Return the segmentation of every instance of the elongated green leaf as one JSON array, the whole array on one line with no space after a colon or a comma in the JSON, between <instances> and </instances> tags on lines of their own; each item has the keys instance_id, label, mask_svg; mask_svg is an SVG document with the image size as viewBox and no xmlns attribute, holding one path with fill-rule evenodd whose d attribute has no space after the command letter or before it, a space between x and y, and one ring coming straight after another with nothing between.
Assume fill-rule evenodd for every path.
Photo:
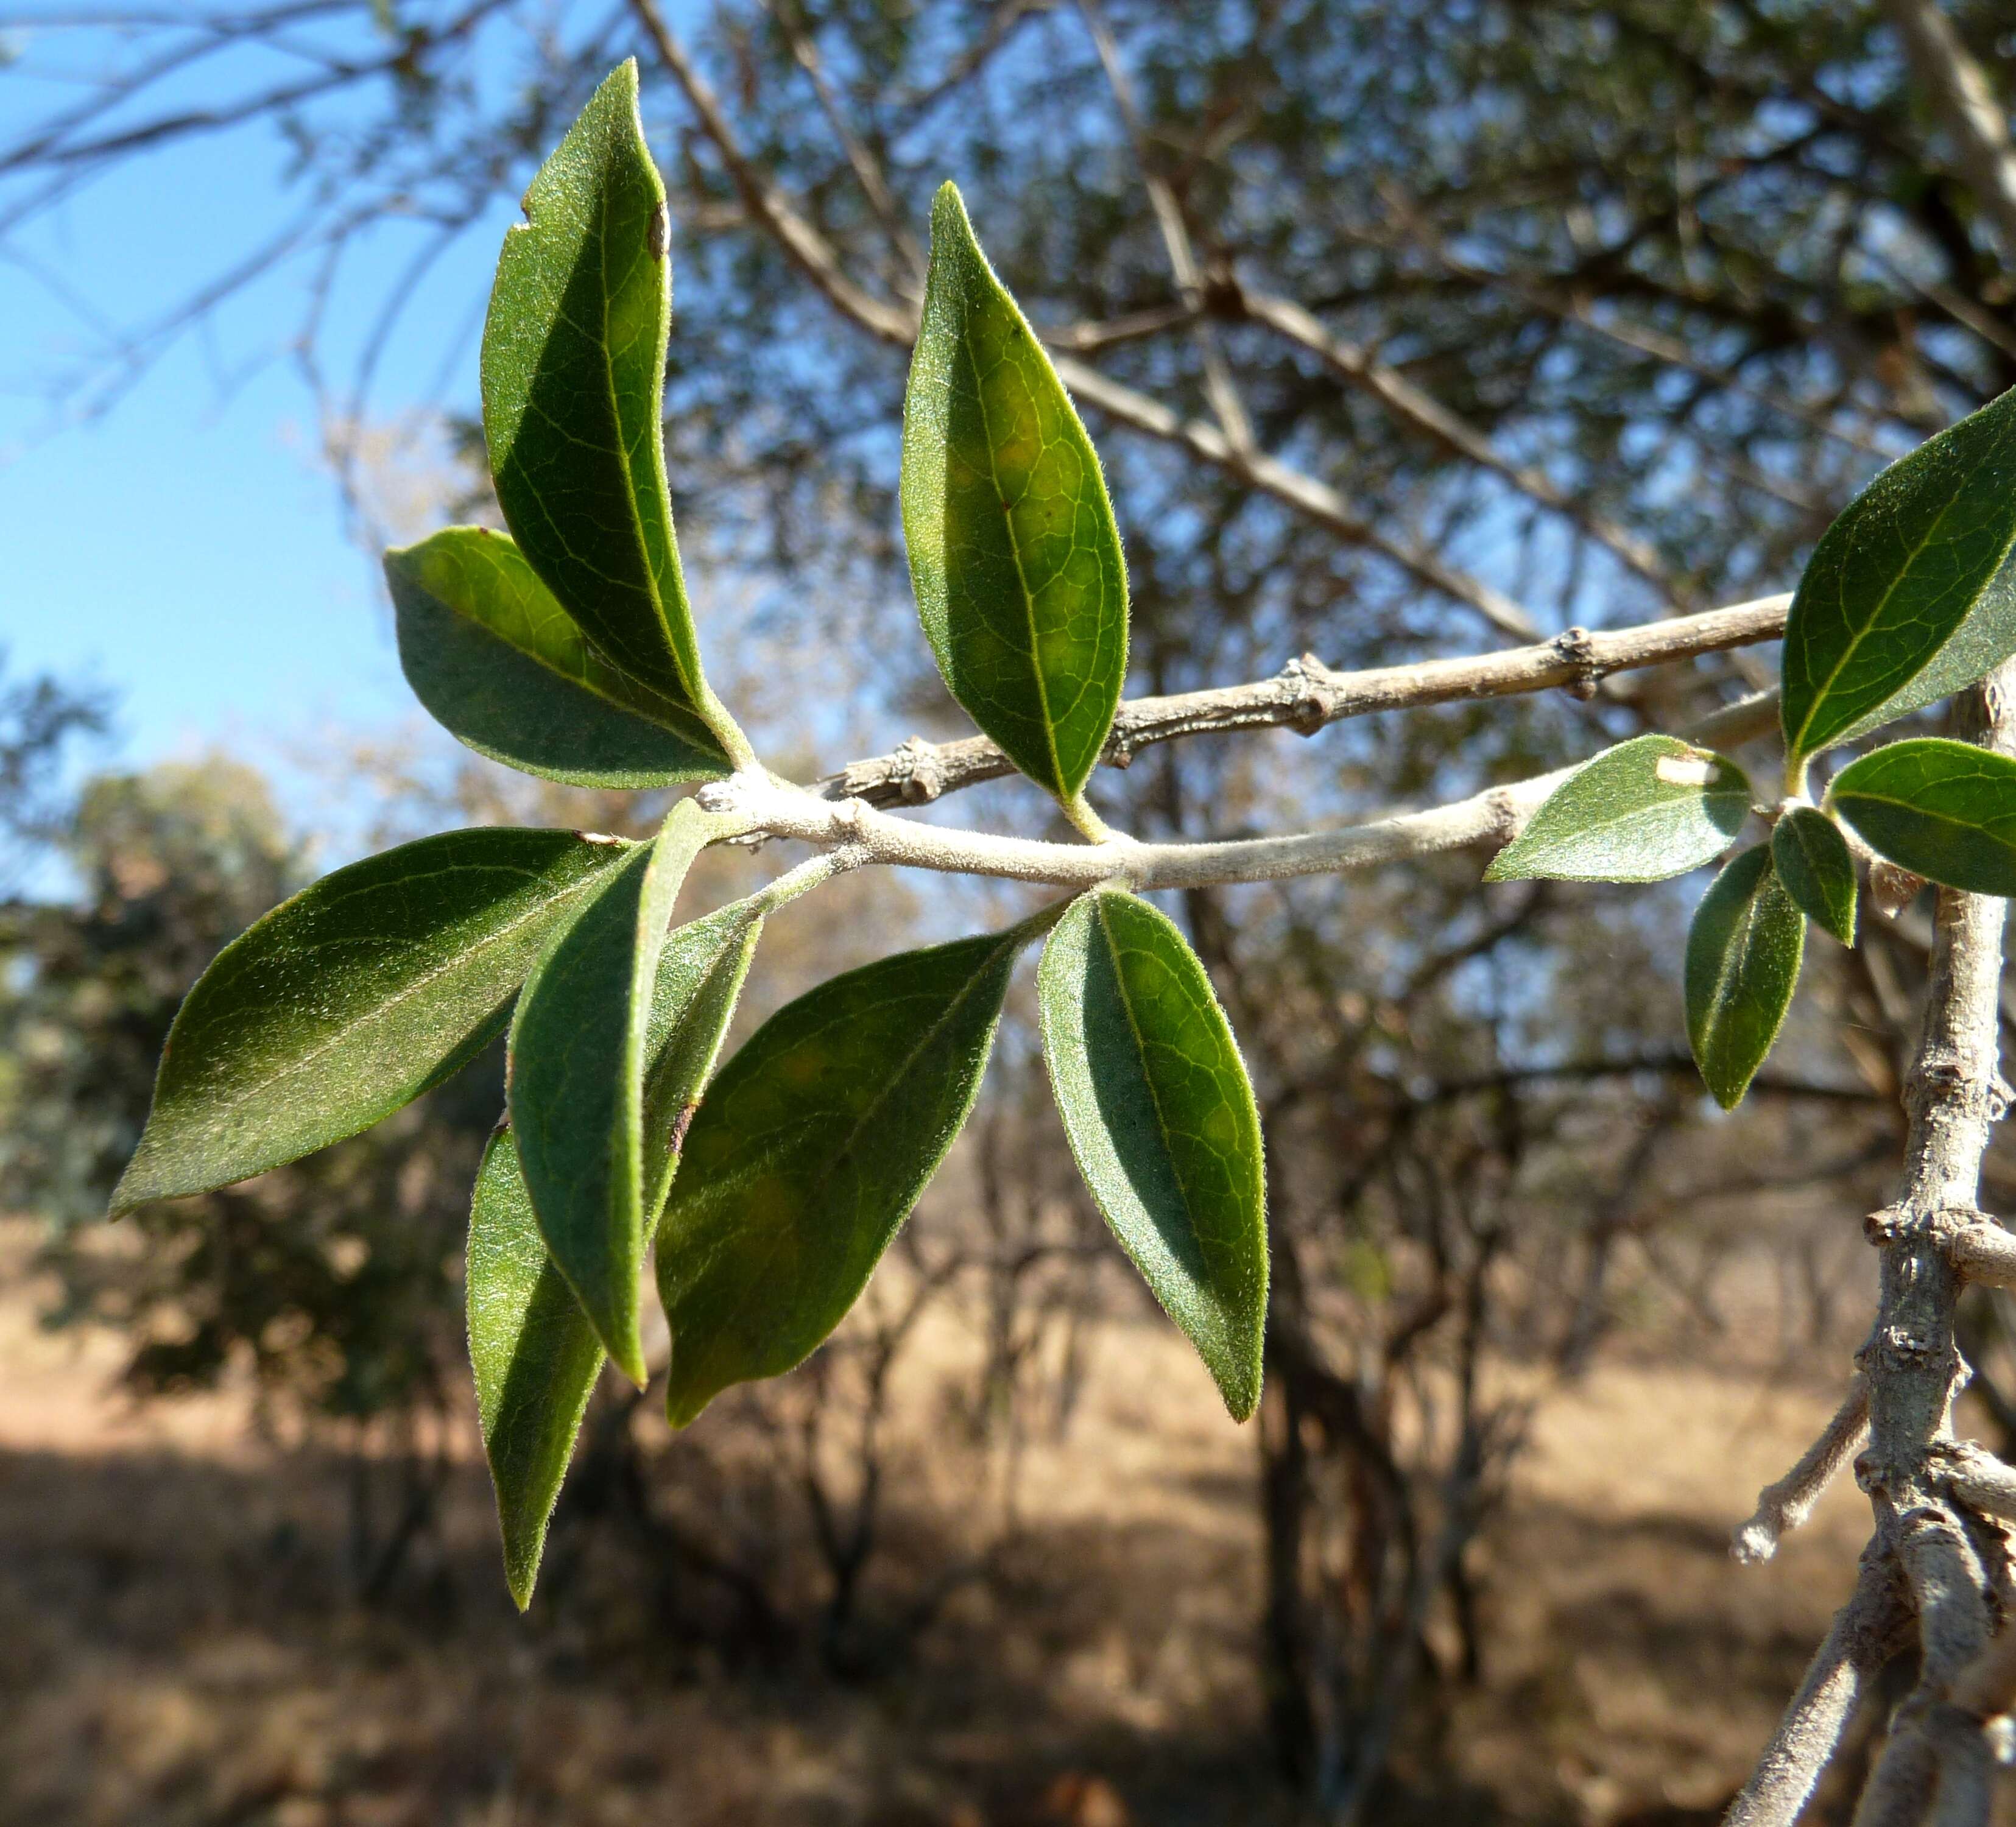
<instances>
[{"instance_id":1,"label":"elongated green leaf","mask_svg":"<svg viewBox=\"0 0 2016 1827\"><path fill-rule=\"evenodd\" d=\"M905 402L900 498L912 576L923 627L951 693L1024 772L1067 802L1074 800L1096 762L1111 725L1127 664L1126 580L1122 550L1096 453L1043 350L977 246L956 189L948 182L934 204L930 273Z\"/></svg>"},{"instance_id":2,"label":"elongated green leaf","mask_svg":"<svg viewBox=\"0 0 2016 1827\"><path fill-rule=\"evenodd\" d=\"M674 1426L689 1424L720 1390L736 1383L782 1374L804 1360L845 1316L962 1126L978 1090L1015 958L1034 932L1028 926L890 958L829 980L778 1012L722 1066L693 1120L657 1235L657 1277L673 1337L668 1410Z\"/></svg>"},{"instance_id":3,"label":"elongated green leaf","mask_svg":"<svg viewBox=\"0 0 2016 1827\"><path fill-rule=\"evenodd\" d=\"M1774 869L1787 894L1806 916L1846 945L1854 943L1858 887L1852 858L1844 837L1832 820L1816 809L1801 806L1783 815L1773 830L1771 845Z\"/></svg>"},{"instance_id":4,"label":"elongated green leaf","mask_svg":"<svg viewBox=\"0 0 2016 1827\"><path fill-rule=\"evenodd\" d=\"M521 1611L529 1604L550 1518L605 1353L570 1286L552 1261L536 1222L512 1137L506 1129L491 1137L475 1184L467 1252L466 1281L468 1336L481 1432L495 1489L509 1588Z\"/></svg>"},{"instance_id":5,"label":"elongated green leaf","mask_svg":"<svg viewBox=\"0 0 2016 1827\"><path fill-rule=\"evenodd\" d=\"M1739 854L1720 872L1697 908L1689 934L1683 975L1690 1044L1705 1084L1725 1110L1736 1106L1774 1043L1796 987L1803 949L1805 919L1777 878L1769 846L1758 845Z\"/></svg>"},{"instance_id":6,"label":"elongated green leaf","mask_svg":"<svg viewBox=\"0 0 2016 1827\"><path fill-rule=\"evenodd\" d=\"M1235 1419L1248 1419L1258 1401L1269 1272L1262 1139L1254 1098L1236 1042L1202 966L1175 926L1148 903L1118 890L1097 890L1073 902L1046 941L1038 978L1043 1048L1059 1110L1078 1167L1114 1232L1166 1311L1197 1350Z\"/></svg>"},{"instance_id":7,"label":"elongated green leaf","mask_svg":"<svg viewBox=\"0 0 2016 1827\"><path fill-rule=\"evenodd\" d=\"M1881 855L1928 879L1970 892L2016 897L2016 761L1963 743L1926 738L1892 744L1856 761L1835 777L1827 795L1829 803Z\"/></svg>"},{"instance_id":8,"label":"elongated green leaf","mask_svg":"<svg viewBox=\"0 0 2016 1827\"><path fill-rule=\"evenodd\" d=\"M481 527L450 527L412 547L387 552L383 567L394 605L401 665L419 700L450 732L476 751L525 771L570 783L632 789L727 775L731 766L720 745L690 705L637 682L604 659L532 570L510 538Z\"/></svg>"},{"instance_id":9,"label":"elongated green leaf","mask_svg":"<svg viewBox=\"0 0 2016 1827\"><path fill-rule=\"evenodd\" d=\"M643 1161L643 1076L658 966L673 905L691 861L719 829L689 800L676 806L658 838L630 854L581 914L533 967L520 998L510 1035L509 1116L524 1176L547 1246L617 1365L642 1387L646 1379L638 1322L647 1189Z\"/></svg>"},{"instance_id":10,"label":"elongated green leaf","mask_svg":"<svg viewBox=\"0 0 2016 1827\"><path fill-rule=\"evenodd\" d=\"M112 1199L115 1214L150 1199L201 1192L279 1165L371 1126L433 1085L489 1039L540 950L589 898L630 848L561 831L479 828L420 840L336 872L262 918L218 957L186 998L169 1033L146 1132Z\"/></svg>"},{"instance_id":11,"label":"elongated green leaf","mask_svg":"<svg viewBox=\"0 0 2016 1827\"><path fill-rule=\"evenodd\" d=\"M1821 538L1801 581L1788 616L1781 664L1781 714L1788 752L1795 759L1815 753L1947 696L1981 678L2016 649L2016 577L2008 562L2016 540L2016 392L2009 393L1942 432L1884 471L1843 512Z\"/></svg>"},{"instance_id":12,"label":"elongated green leaf","mask_svg":"<svg viewBox=\"0 0 2016 1827\"><path fill-rule=\"evenodd\" d=\"M655 1227L682 1150L685 1135L715 1064L762 930L767 901L758 894L678 928L666 940L658 966L646 1039L642 1118L645 1155L646 1232Z\"/></svg>"},{"instance_id":13,"label":"elongated green leaf","mask_svg":"<svg viewBox=\"0 0 2016 1827\"><path fill-rule=\"evenodd\" d=\"M1490 881L1538 878L1635 882L1663 879L1698 867L1728 848L1749 813L1752 789L1743 768L1724 757L1666 735L1640 736L1604 752L1581 767L1539 807L1519 837L1499 854L1485 873Z\"/></svg>"},{"instance_id":14,"label":"elongated green leaf","mask_svg":"<svg viewBox=\"0 0 2016 1827\"><path fill-rule=\"evenodd\" d=\"M671 313L665 191L642 134L635 60L622 63L603 84L526 192L527 222L506 235L482 341L481 378L485 433L499 502L526 559L596 646L630 676L703 711L710 706L679 565L661 447L662 384Z\"/></svg>"}]
</instances>

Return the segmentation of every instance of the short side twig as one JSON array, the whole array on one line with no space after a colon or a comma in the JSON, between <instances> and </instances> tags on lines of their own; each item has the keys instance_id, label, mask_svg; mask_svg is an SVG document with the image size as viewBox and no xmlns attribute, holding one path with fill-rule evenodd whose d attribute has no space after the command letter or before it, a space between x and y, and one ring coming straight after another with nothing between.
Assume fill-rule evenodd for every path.
<instances>
[{"instance_id":1,"label":"short side twig","mask_svg":"<svg viewBox=\"0 0 2016 1827\"><path fill-rule=\"evenodd\" d=\"M1870 1390L1865 1378L1857 1372L1841 1405L1809 1449L1784 1477L1761 1491L1755 1514L1734 1533L1731 1552L1739 1562L1751 1565L1768 1560L1774 1555L1781 1535L1805 1523L1819 1498L1841 1467L1867 1437Z\"/></svg>"}]
</instances>

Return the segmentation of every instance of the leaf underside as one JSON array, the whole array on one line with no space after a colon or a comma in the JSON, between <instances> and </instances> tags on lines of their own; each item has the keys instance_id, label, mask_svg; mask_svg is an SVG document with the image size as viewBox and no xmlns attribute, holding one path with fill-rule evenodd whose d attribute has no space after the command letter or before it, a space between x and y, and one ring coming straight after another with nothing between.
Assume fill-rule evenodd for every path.
<instances>
[{"instance_id":1,"label":"leaf underside","mask_svg":"<svg viewBox=\"0 0 2016 1827\"><path fill-rule=\"evenodd\" d=\"M384 557L403 669L421 703L457 739L479 753L524 771L571 784L634 790L728 774L731 767L718 743L690 705L642 685L606 660L542 583L509 536L480 527L452 527Z\"/></svg>"},{"instance_id":2,"label":"leaf underside","mask_svg":"<svg viewBox=\"0 0 2016 1827\"><path fill-rule=\"evenodd\" d=\"M525 559L603 654L631 676L697 709L705 701L698 650L678 557L662 449L662 383L671 317L664 189L642 134L635 60L621 64L603 83L534 179L524 199L528 221L506 233L491 296L481 357L484 426L498 500Z\"/></svg>"},{"instance_id":3,"label":"leaf underside","mask_svg":"<svg viewBox=\"0 0 2016 1827\"><path fill-rule=\"evenodd\" d=\"M711 823L690 800L676 805L658 838L635 851L535 966L526 983L510 1034L510 1124L545 1244L617 1366L641 1386L646 1379L638 1318L648 1181L643 1163L643 1073L658 963L673 905L689 865L711 834Z\"/></svg>"},{"instance_id":4,"label":"leaf underside","mask_svg":"<svg viewBox=\"0 0 2016 1827\"><path fill-rule=\"evenodd\" d=\"M201 1192L279 1166L369 1127L438 1082L491 1036L542 948L621 862L630 847L591 843L567 831L481 828L421 839L333 872L261 919L218 956L185 1001L168 1034L146 1130L112 1200L115 1214L149 1199Z\"/></svg>"},{"instance_id":5,"label":"leaf underside","mask_svg":"<svg viewBox=\"0 0 2016 1827\"><path fill-rule=\"evenodd\" d=\"M900 494L911 572L921 621L951 693L1023 772L1068 803L1076 797L1100 757L1118 702L1127 664L1127 584L1121 542L1096 452L1044 351L978 247L956 189L947 184L934 203L931 261L920 329L906 391Z\"/></svg>"},{"instance_id":6,"label":"leaf underside","mask_svg":"<svg viewBox=\"0 0 2016 1827\"><path fill-rule=\"evenodd\" d=\"M1769 847L1759 844L1737 857L1722 871L1701 900L1690 927L1685 958L1685 996L1690 1044L1707 1087L1726 1110L1737 1103L1775 1042L1797 984L1803 948L1805 919L1777 878Z\"/></svg>"},{"instance_id":7,"label":"leaf underside","mask_svg":"<svg viewBox=\"0 0 2016 1827\"><path fill-rule=\"evenodd\" d=\"M1844 837L1832 820L1815 808L1801 806L1783 815L1773 832L1771 845L1774 869L1782 886L1802 913L1845 945L1854 943L1858 887L1852 858Z\"/></svg>"},{"instance_id":8,"label":"leaf underside","mask_svg":"<svg viewBox=\"0 0 2016 1827\"><path fill-rule=\"evenodd\" d=\"M1836 810L1880 854L1924 879L1969 892L2016 897L2016 761L1965 743L1924 738L1891 745L1856 761L1834 778L1827 797Z\"/></svg>"},{"instance_id":9,"label":"leaf underside","mask_svg":"<svg viewBox=\"0 0 2016 1827\"><path fill-rule=\"evenodd\" d=\"M534 1214L512 1137L507 1129L492 1137L484 1152L473 1199L466 1275L468 1337L482 1438L494 1484L509 1588L521 1610L529 1603L550 1518L605 1353L568 1282L552 1261Z\"/></svg>"},{"instance_id":10,"label":"leaf underside","mask_svg":"<svg viewBox=\"0 0 2016 1827\"><path fill-rule=\"evenodd\" d=\"M724 1387L787 1372L812 1352L845 1315L955 1138L977 1095L1015 958L1030 935L1021 928L887 958L827 981L773 1015L720 1070L693 1119L658 1231L656 1272L673 1340L667 1409L674 1426L689 1424Z\"/></svg>"},{"instance_id":11,"label":"leaf underside","mask_svg":"<svg viewBox=\"0 0 2016 1827\"><path fill-rule=\"evenodd\" d=\"M1268 1279L1264 1173L1258 1113L1237 1046L1203 968L1176 926L1151 905L1129 894L1102 890L1075 901L1046 940L1038 980L1045 1056L1071 1148L1088 1185L1118 1238L1167 1312L1197 1349L1235 1419L1247 1419L1258 1401Z\"/></svg>"},{"instance_id":12,"label":"leaf underside","mask_svg":"<svg viewBox=\"0 0 2016 1827\"><path fill-rule=\"evenodd\" d=\"M1788 616L1781 664L1781 717L1789 754L1795 759L1813 754L1946 696L1979 679L2016 649L2016 578L2007 561L2016 540L2016 391L2011 391L1941 433L1885 470L1840 515L1819 542L1798 587Z\"/></svg>"},{"instance_id":13,"label":"leaf underside","mask_svg":"<svg viewBox=\"0 0 2016 1827\"><path fill-rule=\"evenodd\" d=\"M646 1229L655 1228L680 1156L683 1134L711 1074L763 929L765 903L760 895L733 903L670 933L660 958L646 1036L643 1096Z\"/></svg>"},{"instance_id":14,"label":"leaf underside","mask_svg":"<svg viewBox=\"0 0 2016 1827\"><path fill-rule=\"evenodd\" d=\"M1698 867L1727 850L1749 814L1752 788L1741 767L1722 757L1669 735L1651 734L1620 744L1585 763L1537 809L1519 836L1497 855L1485 874L1492 881L1537 878L1629 882L1662 880Z\"/></svg>"}]
</instances>

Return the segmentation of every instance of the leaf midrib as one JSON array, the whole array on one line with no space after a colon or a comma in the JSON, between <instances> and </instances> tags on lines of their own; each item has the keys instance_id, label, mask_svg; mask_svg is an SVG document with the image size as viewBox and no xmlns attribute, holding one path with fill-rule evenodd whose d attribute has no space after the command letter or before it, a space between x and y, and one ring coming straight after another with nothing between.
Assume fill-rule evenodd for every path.
<instances>
[{"instance_id":1,"label":"leaf midrib","mask_svg":"<svg viewBox=\"0 0 2016 1827\"><path fill-rule=\"evenodd\" d=\"M356 1032L378 1021L446 975L517 932L560 902L587 889L601 878L599 869L529 910L520 919L496 929L457 953L455 957L416 979L396 994L375 1004L368 1012L337 1031L309 1052L300 1056L270 1077L254 1084L237 1095L211 1099L220 1116L229 1116L246 1102L314 1065L331 1049Z\"/></svg>"},{"instance_id":2,"label":"leaf midrib","mask_svg":"<svg viewBox=\"0 0 2016 1827\"><path fill-rule=\"evenodd\" d=\"M1157 1132L1165 1158L1168 1158L1172 1178L1193 1239L1197 1241L1201 1259L1204 1253L1201 1234L1182 1175L1176 1171L1168 1139L1171 1129L1150 1067L1147 1047L1127 990L1125 974L1121 966L1118 945L1107 922L1105 901L1111 897L1101 896L1093 908L1103 940L1106 944L1118 998L1135 1045L1143 1081L1155 1114ZM1204 1265L1207 1278L1211 1273L1208 1261Z\"/></svg>"},{"instance_id":3,"label":"leaf midrib","mask_svg":"<svg viewBox=\"0 0 2016 1827\"><path fill-rule=\"evenodd\" d=\"M463 611L430 588L428 593L451 613L560 680L586 692L614 710L689 741L692 734L675 723L690 722L704 739L700 746L715 746L704 719L693 710L659 692L603 653L556 601L554 607L596 663L621 679L625 685L650 699L668 714L655 715L623 699L614 696L596 681L585 665L579 672L570 671L556 664L546 651L518 646L480 616ZM518 586L506 584L517 595L519 617L529 628L535 628L531 606L527 605Z\"/></svg>"},{"instance_id":4,"label":"leaf midrib","mask_svg":"<svg viewBox=\"0 0 2016 1827\"><path fill-rule=\"evenodd\" d=\"M1973 464L1921 539L1911 547L1861 628L1851 634L1848 646L1829 674L1816 689L1805 717L1787 746L1795 755L1807 753L1804 743L1817 714L1837 680L1884 614L1913 563L1933 541L1947 516L2003 440L1999 436ZM1925 671L1965 623L1973 604L1982 592L1978 588L1946 637L1904 682L1905 686ZM2009 536L2004 538L1997 563L1988 574L1992 579L2016 544L2016 516L2012 516ZM1879 711L1887 696L1872 708Z\"/></svg>"},{"instance_id":5,"label":"leaf midrib","mask_svg":"<svg viewBox=\"0 0 2016 1827\"><path fill-rule=\"evenodd\" d=\"M945 1010L904 1059L872 1102L865 1108L843 1142L825 1156L820 1167L805 1181L808 1196L822 1192L831 1183L832 1170L855 1152L864 1132L924 1052L938 1038L982 979L992 970L1003 948L1018 948L1024 941L1016 930L1002 937L946 1005ZM771 1226L758 1272L749 1278L740 1297L717 1324L716 1340L722 1337L743 1316L758 1290L765 1286L768 1269L791 1225L787 1220Z\"/></svg>"},{"instance_id":6,"label":"leaf midrib","mask_svg":"<svg viewBox=\"0 0 2016 1827\"><path fill-rule=\"evenodd\" d=\"M673 642L657 577L643 533L635 478L624 430L624 418L611 351L610 302L613 290L607 261L611 237L608 221L609 204L606 189L599 185L596 195L597 257L601 282L598 303L601 321L601 335L596 340L597 353L611 408L616 458L624 477L625 498L630 507L629 530L635 545L647 595L674 671L690 696L697 697Z\"/></svg>"},{"instance_id":7,"label":"leaf midrib","mask_svg":"<svg viewBox=\"0 0 2016 1827\"><path fill-rule=\"evenodd\" d=\"M1022 596L1029 636L1030 664L1041 715L1041 722L1057 791L1061 795L1067 793L1041 658L1033 594L1024 566L1012 510L1003 491L983 376L970 333L971 311L962 311L959 332L960 347L973 373L975 400L981 419L990 479L996 500L1000 502L1008 548ZM1017 320L1020 315L1011 300L1002 299ZM974 275L984 290L988 276L983 272Z\"/></svg>"}]
</instances>

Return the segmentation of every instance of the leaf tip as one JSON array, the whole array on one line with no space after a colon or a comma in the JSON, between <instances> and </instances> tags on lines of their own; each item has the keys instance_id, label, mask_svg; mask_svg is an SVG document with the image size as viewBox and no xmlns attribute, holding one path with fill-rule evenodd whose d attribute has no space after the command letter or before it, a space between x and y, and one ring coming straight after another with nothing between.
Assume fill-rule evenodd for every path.
<instances>
[{"instance_id":1,"label":"leaf tip","mask_svg":"<svg viewBox=\"0 0 2016 1827\"><path fill-rule=\"evenodd\" d=\"M1244 1373L1247 1367L1242 1366L1240 1376L1219 1383L1219 1393L1234 1423L1244 1424L1251 1420L1257 1411L1262 1387L1262 1376L1258 1361L1251 1368L1251 1376Z\"/></svg>"},{"instance_id":2,"label":"leaf tip","mask_svg":"<svg viewBox=\"0 0 2016 1827\"><path fill-rule=\"evenodd\" d=\"M666 1404L666 1419L670 1426L676 1431L682 1431L696 1421L713 1399L711 1394L697 1394L683 1389L675 1382L668 1390Z\"/></svg>"}]
</instances>

